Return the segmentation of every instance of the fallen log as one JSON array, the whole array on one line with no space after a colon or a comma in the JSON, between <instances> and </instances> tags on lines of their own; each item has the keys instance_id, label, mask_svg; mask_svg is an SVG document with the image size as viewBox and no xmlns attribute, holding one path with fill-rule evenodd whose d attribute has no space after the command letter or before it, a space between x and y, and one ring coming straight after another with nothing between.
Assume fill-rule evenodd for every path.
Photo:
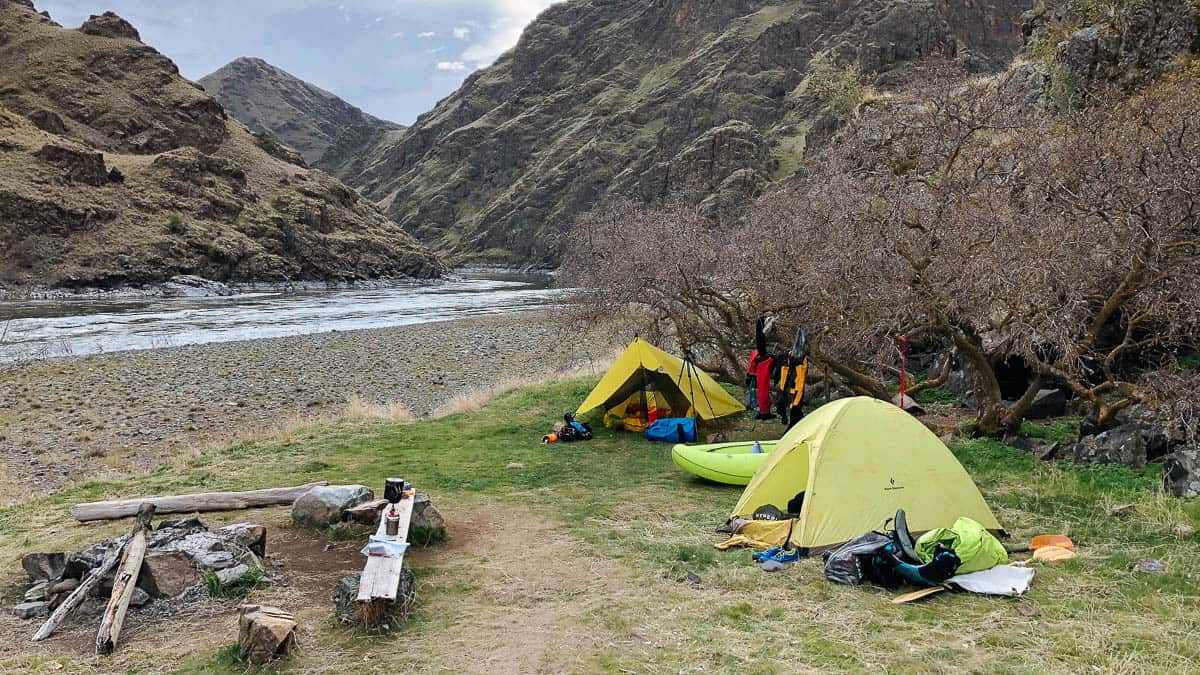
<instances>
[{"instance_id":1,"label":"fallen log","mask_svg":"<svg viewBox=\"0 0 1200 675\"><path fill-rule=\"evenodd\" d=\"M147 533L151 528L151 521L156 508L152 503L143 503L137 514L137 524L125 549L121 565L115 578L110 598L96 637L96 654L104 655L111 654L117 643L130 602L135 590L147 547Z\"/></svg>"},{"instance_id":2,"label":"fallen log","mask_svg":"<svg viewBox=\"0 0 1200 675\"><path fill-rule=\"evenodd\" d=\"M137 514L141 504L148 503L156 506L156 514L182 513L237 510L249 508L290 504L313 488L329 484L323 481L293 487L273 488L240 492L220 492L140 498L84 503L71 507L70 512L73 517L82 522L123 518Z\"/></svg>"},{"instance_id":3,"label":"fallen log","mask_svg":"<svg viewBox=\"0 0 1200 675\"><path fill-rule=\"evenodd\" d=\"M32 641L39 641L50 637L66 618L87 596L96 585L111 571L115 568L128 542L132 538L132 533L122 536L106 554L100 565L93 570L55 610L46 621L32 637Z\"/></svg>"}]
</instances>

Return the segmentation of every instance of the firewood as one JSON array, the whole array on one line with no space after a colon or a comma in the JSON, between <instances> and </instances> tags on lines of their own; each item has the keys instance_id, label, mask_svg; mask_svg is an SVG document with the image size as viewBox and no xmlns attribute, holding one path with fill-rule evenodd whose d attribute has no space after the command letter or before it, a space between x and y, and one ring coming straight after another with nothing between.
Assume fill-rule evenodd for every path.
<instances>
[{"instance_id":1,"label":"firewood","mask_svg":"<svg viewBox=\"0 0 1200 675\"><path fill-rule=\"evenodd\" d=\"M39 641L50 637L72 611L78 607L92 590L108 573L114 569L120 559L126 545L133 535L130 533L120 538L106 554L100 565L94 569L90 573L55 610L46 621L32 637L32 641Z\"/></svg>"},{"instance_id":2,"label":"firewood","mask_svg":"<svg viewBox=\"0 0 1200 675\"><path fill-rule=\"evenodd\" d=\"M110 599L97 634L96 643L97 653L103 655L110 654L115 649L129 604L135 590L147 547L147 533L151 527L151 520L156 508L153 503L142 503L137 515L138 522L126 547L120 569L115 577Z\"/></svg>"}]
</instances>

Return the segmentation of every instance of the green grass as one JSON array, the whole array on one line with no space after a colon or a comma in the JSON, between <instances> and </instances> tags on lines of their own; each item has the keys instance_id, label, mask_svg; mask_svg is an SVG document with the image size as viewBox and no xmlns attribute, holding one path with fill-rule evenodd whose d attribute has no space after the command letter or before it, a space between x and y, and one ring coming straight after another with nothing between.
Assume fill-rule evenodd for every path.
<instances>
[{"instance_id":1,"label":"green grass","mask_svg":"<svg viewBox=\"0 0 1200 675\"><path fill-rule=\"evenodd\" d=\"M222 582L214 572L206 573L204 579L206 588L210 596L216 598L223 598L238 599L246 597L252 591L266 588L271 584L261 569L253 568L246 573L239 577L228 582Z\"/></svg>"},{"instance_id":2,"label":"green grass","mask_svg":"<svg viewBox=\"0 0 1200 675\"><path fill-rule=\"evenodd\" d=\"M1026 420L1022 422L1021 431L1022 436L1044 440L1050 443L1068 444L1077 442L1079 438L1080 424L1079 419L1060 419L1052 421L1041 423Z\"/></svg>"},{"instance_id":3,"label":"green grass","mask_svg":"<svg viewBox=\"0 0 1200 675\"><path fill-rule=\"evenodd\" d=\"M937 387L932 387L918 392L912 397L915 401L921 404L952 404L959 403L960 399L958 395L950 391Z\"/></svg>"},{"instance_id":4,"label":"green grass","mask_svg":"<svg viewBox=\"0 0 1200 675\"><path fill-rule=\"evenodd\" d=\"M1067 533L1078 544L1079 559L1059 566L1038 566L1033 588L1023 600L1036 610L1032 618L1017 611L1018 601L948 593L920 604L896 606L882 589L834 586L823 578L819 560L808 559L782 573L762 574L744 550L716 551L714 527L723 520L740 491L695 479L672 466L668 448L593 423L594 441L546 446L539 441L547 426L586 394L593 380L571 380L504 394L477 411L411 424L327 424L296 430L288 440L241 443L134 481L88 483L31 503L0 509L0 553L5 560L49 546L72 548L124 530L127 523L107 523L85 527L69 522L65 507L78 501L205 490L238 489L326 480L382 486L386 476L402 476L433 496L458 542L456 515L466 507L515 510L553 528L528 544L555 536L570 540L569 557L544 560L549 579L541 596L496 591L479 577L500 564L492 558L492 532L477 533L466 548L429 549L417 568L418 605L412 622L379 644L334 627L324 604L306 614L306 632L295 669L356 671L365 663L398 670L454 670L453 650L429 653L418 645L448 644L465 637L485 641L478 649L488 651L489 633L465 636L463 627L479 612L529 612L546 605L577 613L555 617L543 642L585 661L555 670L661 672L697 671L738 673L855 670L918 672L942 669L1001 672L1176 671L1200 670L1200 648L1193 637L1200 629L1200 537L1175 532L1180 523L1200 528L1200 504L1156 495L1159 468L1085 467L1040 461L991 439L963 439L952 448L1017 544L1041 533ZM182 672L243 672L224 650L197 653L178 666ZM553 576L562 566L589 569L586 590L558 585ZM1052 439L1073 429L1071 420L1029 426L1026 432ZM1135 575L1131 568L1144 557L1162 560L1169 571L1163 576ZM1106 514L1108 505L1135 503L1135 513L1117 519ZM2 671L31 665L32 654L23 661L0 661ZM19 570L11 564L0 587L12 587ZM779 424L758 423L759 433L779 435ZM686 581L688 571L703 578L698 589ZM600 636L584 645L571 627L588 635ZM530 572L507 571L519 584Z\"/></svg>"},{"instance_id":5,"label":"green grass","mask_svg":"<svg viewBox=\"0 0 1200 675\"><path fill-rule=\"evenodd\" d=\"M448 538L447 532L445 528L410 527L408 534L408 542L415 546L427 547L445 543Z\"/></svg>"},{"instance_id":6,"label":"green grass","mask_svg":"<svg viewBox=\"0 0 1200 675\"><path fill-rule=\"evenodd\" d=\"M182 660L177 666L176 673L191 675L202 675L210 673L226 673L230 672L251 673L272 672L269 670L254 666L248 666L240 660L238 644L233 644L212 652L204 654L192 655Z\"/></svg>"},{"instance_id":7,"label":"green grass","mask_svg":"<svg viewBox=\"0 0 1200 675\"><path fill-rule=\"evenodd\" d=\"M1192 352L1181 355L1178 359L1178 364L1182 369L1200 372L1200 352Z\"/></svg>"}]
</instances>

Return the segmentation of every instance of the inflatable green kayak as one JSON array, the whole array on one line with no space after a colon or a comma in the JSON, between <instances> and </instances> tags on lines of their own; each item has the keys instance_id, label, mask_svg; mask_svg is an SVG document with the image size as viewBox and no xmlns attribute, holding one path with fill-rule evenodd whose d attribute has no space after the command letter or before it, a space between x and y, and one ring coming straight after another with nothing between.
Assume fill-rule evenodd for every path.
<instances>
[{"instance_id":1,"label":"inflatable green kayak","mask_svg":"<svg viewBox=\"0 0 1200 675\"><path fill-rule=\"evenodd\" d=\"M747 485L766 458L776 445L775 441L759 442L762 452L757 453L753 452L755 441L743 441L705 445L690 446L678 444L672 448L672 457L677 466L686 471L700 477L717 482L734 485Z\"/></svg>"}]
</instances>

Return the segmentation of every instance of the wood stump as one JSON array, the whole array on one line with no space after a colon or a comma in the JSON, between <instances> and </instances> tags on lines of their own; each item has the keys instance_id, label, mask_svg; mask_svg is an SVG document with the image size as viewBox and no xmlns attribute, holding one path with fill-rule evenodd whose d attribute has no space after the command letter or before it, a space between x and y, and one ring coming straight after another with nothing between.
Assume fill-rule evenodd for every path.
<instances>
[{"instance_id":1,"label":"wood stump","mask_svg":"<svg viewBox=\"0 0 1200 675\"><path fill-rule=\"evenodd\" d=\"M238 647L240 656L245 662L262 665L286 656L296 644L295 629L297 625L293 615L278 608L258 605L245 605L240 608Z\"/></svg>"},{"instance_id":2,"label":"wood stump","mask_svg":"<svg viewBox=\"0 0 1200 675\"><path fill-rule=\"evenodd\" d=\"M378 628L385 625L394 626L408 619L415 599L415 577L409 566L404 566L400 575L398 592L395 601L390 601L379 599L368 602L358 602L361 573L355 574L344 577L338 581L333 598L335 613L340 622L372 628Z\"/></svg>"}]
</instances>

